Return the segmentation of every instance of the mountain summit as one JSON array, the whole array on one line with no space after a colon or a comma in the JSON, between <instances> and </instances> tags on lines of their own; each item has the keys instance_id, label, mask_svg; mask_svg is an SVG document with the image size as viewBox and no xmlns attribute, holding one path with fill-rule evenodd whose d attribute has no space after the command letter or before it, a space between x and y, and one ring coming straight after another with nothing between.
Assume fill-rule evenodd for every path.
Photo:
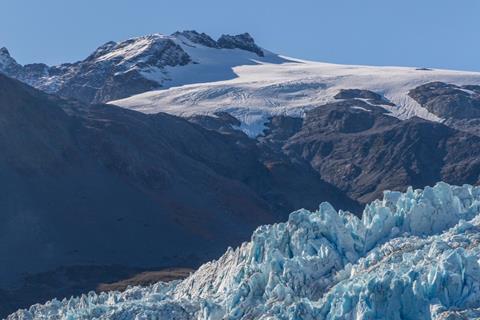
<instances>
[{"instance_id":1,"label":"mountain summit","mask_svg":"<svg viewBox=\"0 0 480 320\"><path fill-rule=\"evenodd\" d=\"M11 73L17 73L18 71L21 67L11 56L7 48L3 47L1 48L0 49L0 71L8 74Z\"/></svg>"},{"instance_id":2,"label":"mountain summit","mask_svg":"<svg viewBox=\"0 0 480 320\"><path fill-rule=\"evenodd\" d=\"M151 90L186 84L230 79L237 76L231 69L236 66L261 62L282 63L283 59L259 47L248 33L237 35L223 35L216 41L206 34L193 31L182 31L170 35L154 34L130 39L120 42L110 41L99 47L87 58L79 62L62 64L58 66L48 66L44 64L31 64L23 66L19 64L11 57L6 48L0 50L0 72L17 79L46 92L91 103L105 102L123 98Z\"/></svg>"}]
</instances>

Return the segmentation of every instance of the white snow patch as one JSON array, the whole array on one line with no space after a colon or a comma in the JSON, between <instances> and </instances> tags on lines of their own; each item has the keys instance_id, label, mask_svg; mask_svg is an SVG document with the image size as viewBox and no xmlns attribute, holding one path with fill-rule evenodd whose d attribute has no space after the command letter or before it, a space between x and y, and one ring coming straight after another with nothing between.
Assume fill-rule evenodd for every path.
<instances>
[{"instance_id":1,"label":"white snow patch","mask_svg":"<svg viewBox=\"0 0 480 320\"><path fill-rule=\"evenodd\" d=\"M153 35L130 39L131 42L105 54L100 56L96 58L96 61L103 61L110 60L121 57L124 60L131 60L138 56L142 54L154 44L157 40L166 40L172 38L166 35L158 34Z\"/></svg>"},{"instance_id":2,"label":"white snow patch","mask_svg":"<svg viewBox=\"0 0 480 320\"><path fill-rule=\"evenodd\" d=\"M354 106L350 108L355 109L361 110L367 112L371 112L371 110L369 110L363 107L358 106Z\"/></svg>"}]
</instances>

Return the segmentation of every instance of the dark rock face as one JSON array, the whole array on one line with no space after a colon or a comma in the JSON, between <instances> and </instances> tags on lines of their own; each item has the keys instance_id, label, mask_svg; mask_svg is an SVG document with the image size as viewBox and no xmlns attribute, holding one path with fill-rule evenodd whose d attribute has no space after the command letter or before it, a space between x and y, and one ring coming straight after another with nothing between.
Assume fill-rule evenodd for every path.
<instances>
[{"instance_id":1,"label":"dark rock face","mask_svg":"<svg viewBox=\"0 0 480 320\"><path fill-rule=\"evenodd\" d=\"M41 269L76 261L94 261L98 264L127 263L122 257L132 247L128 234L153 245L147 245L137 257L130 256L129 260L142 264L160 265L167 261L175 263L174 252L189 250L189 242L195 238L197 243L204 241L203 247L190 250L198 262L215 250L210 241L221 243L228 239L237 242L257 225L281 217L254 190L253 181L270 181L268 170L256 160L255 154L230 142L228 138L212 131L208 131L185 120L162 114L149 116L115 107L99 105L90 107L54 99L2 76L0 90L0 105L1 109L0 145L3 151L0 160L0 176L7 182L1 196L3 224L0 228L6 248L19 248L19 252L0 274L4 277L21 268ZM36 229L17 243L13 234L26 232L31 228ZM169 237L177 238L179 247L174 250L168 249ZM238 225L224 236L222 223ZM101 244L92 249L84 240L87 236ZM21 216L33 223L13 223ZM36 257L25 257L20 253L27 250Z\"/></svg>"},{"instance_id":2,"label":"dark rock face","mask_svg":"<svg viewBox=\"0 0 480 320\"><path fill-rule=\"evenodd\" d=\"M33 79L43 77L48 75L49 73L49 67L45 64L38 63L34 64L28 64L24 66L20 76L24 79L21 81L25 82L32 81L27 77L31 77Z\"/></svg>"},{"instance_id":3,"label":"dark rock face","mask_svg":"<svg viewBox=\"0 0 480 320\"><path fill-rule=\"evenodd\" d=\"M281 150L284 142L299 131L302 128L303 120L304 119L285 116L275 116L270 118L267 124L266 123L267 129L263 132L265 133L257 138L257 139L261 145L266 145L275 150Z\"/></svg>"},{"instance_id":4,"label":"dark rock face","mask_svg":"<svg viewBox=\"0 0 480 320\"><path fill-rule=\"evenodd\" d=\"M443 122L443 124L461 131L467 132L475 135L480 136L480 118L473 118L471 119L448 119Z\"/></svg>"},{"instance_id":5,"label":"dark rock face","mask_svg":"<svg viewBox=\"0 0 480 320\"><path fill-rule=\"evenodd\" d=\"M196 115L186 118L191 122L199 125L206 129L216 131L223 134L235 135L239 138L244 139L248 136L243 132L236 128L240 126L241 122L230 114L226 112L216 112L213 116L205 115Z\"/></svg>"},{"instance_id":6,"label":"dark rock face","mask_svg":"<svg viewBox=\"0 0 480 320\"><path fill-rule=\"evenodd\" d=\"M18 72L21 67L11 56L7 48L3 47L1 48L0 49L0 73L3 69L5 74L6 73L14 73Z\"/></svg>"},{"instance_id":7,"label":"dark rock face","mask_svg":"<svg viewBox=\"0 0 480 320\"><path fill-rule=\"evenodd\" d=\"M98 75L102 78L100 87L93 87L89 85L92 81L96 82L98 80L90 78L92 76L84 76L80 74L69 80L57 93L62 96L77 99L84 102L91 103L95 103L123 98L146 91L157 89L161 87L157 82L147 79L141 75L138 71L133 70L123 73L117 73L113 72L106 75Z\"/></svg>"},{"instance_id":8,"label":"dark rock face","mask_svg":"<svg viewBox=\"0 0 480 320\"><path fill-rule=\"evenodd\" d=\"M364 99L368 101L368 103L376 105L387 105L394 106L394 104L389 101L382 96L377 93L368 90L354 89L341 89L339 93L333 97L336 99Z\"/></svg>"},{"instance_id":9,"label":"dark rock face","mask_svg":"<svg viewBox=\"0 0 480 320\"><path fill-rule=\"evenodd\" d=\"M239 131L232 128L234 126L240 126L241 122L230 114L226 112L215 112L214 116L202 115L194 115L188 118L187 119L191 122L196 123L207 129L219 131L230 131L232 130Z\"/></svg>"},{"instance_id":10,"label":"dark rock face","mask_svg":"<svg viewBox=\"0 0 480 320\"><path fill-rule=\"evenodd\" d=\"M211 38L211 37L204 33L199 33L193 30L187 30L189 31L175 32L172 36L182 36L194 43L197 43L208 47L215 48L236 49L240 49L248 51L255 53L259 56L263 57L264 53L262 49L256 45L254 40L249 33L245 33L237 35L223 35L216 41Z\"/></svg>"},{"instance_id":11,"label":"dark rock face","mask_svg":"<svg viewBox=\"0 0 480 320\"><path fill-rule=\"evenodd\" d=\"M420 71L433 71L433 69L425 67L418 67L420 68L416 68L415 70Z\"/></svg>"},{"instance_id":12,"label":"dark rock face","mask_svg":"<svg viewBox=\"0 0 480 320\"><path fill-rule=\"evenodd\" d=\"M401 121L385 114L382 109L357 101L346 101L322 106L307 113L302 129L286 141L283 147L284 152L291 158L299 158L308 161L324 180L336 186L351 197L361 202L368 202L381 196L384 189L403 190L410 185L417 187L431 185L440 180L456 184L470 183L478 185L480 172L480 137L453 129L444 125L417 118ZM369 111L351 108L358 105L363 103L363 108Z\"/></svg>"},{"instance_id":13,"label":"dark rock face","mask_svg":"<svg viewBox=\"0 0 480 320\"><path fill-rule=\"evenodd\" d=\"M176 32L172 35L177 37L182 36L194 43L196 43L212 48L218 48L218 45L216 41L211 38L211 37L204 33L198 33L197 31L193 30L187 30L189 31Z\"/></svg>"},{"instance_id":14,"label":"dark rock face","mask_svg":"<svg viewBox=\"0 0 480 320\"><path fill-rule=\"evenodd\" d=\"M301 172L308 172L338 188L340 193L344 193L363 204L379 198L385 189L404 191L407 186L421 187L432 185L441 180L454 184L478 184L480 180L480 139L477 135L452 128L442 124L417 118L402 121L389 115L382 107L358 99L378 101L379 97L369 92L348 90L341 96L343 100L318 107L308 112L304 119L282 116L270 117L265 133L256 139L257 148L262 149L262 160L273 172L278 164L302 167ZM218 131L219 126L209 128ZM301 194L297 193L297 197L301 200ZM292 176L292 180L298 179Z\"/></svg>"},{"instance_id":15,"label":"dark rock face","mask_svg":"<svg viewBox=\"0 0 480 320\"><path fill-rule=\"evenodd\" d=\"M85 102L95 103L123 98L139 93L155 89L161 87L158 82L146 78L138 71L144 68L163 68L167 66L179 66L188 64L191 60L187 53L170 39L163 39L153 36L143 39L148 43L140 54L128 57L129 50L141 50L129 48L136 45L137 39L128 40L119 44L109 43L102 46L84 61L70 66L64 71L63 82L57 92L62 96L75 98ZM109 57L109 52L119 52L123 50L127 52L125 56Z\"/></svg>"},{"instance_id":16,"label":"dark rock face","mask_svg":"<svg viewBox=\"0 0 480 320\"><path fill-rule=\"evenodd\" d=\"M219 132L228 136L235 145L249 150L267 169L271 178L276 182L272 185L263 176L260 181L255 182L260 194L271 204L276 204L279 208L285 208L286 212L294 210L299 207L312 208L317 208L319 194L330 199L335 206L340 206L356 213L360 212L361 208L358 203L344 196L341 191L322 180L317 172L315 172L307 162L289 159L281 150L281 143L298 131L301 126L302 120L297 118L285 117L280 116L270 119L266 135L255 140L250 138L236 127L239 123L237 119L223 112L212 116L194 116L188 120L200 125L207 129Z\"/></svg>"},{"instance_id":17,"label":"dark rock face","mask_svg":"<svg viewBox=\"0 0 480 320\"><path fill-rule=\"evenodd\" d=\"M317 126L321 127L320 132L329 132L330 130L342 133L353 133L367 130L373 127L375 123L376 117L379 113L383 113L383 110L378 108L374 109L374 107L361 101L355 100L349 100L332 104L331 112L325 114L311 112L309 117L305 119L304 127L310 127ZM376 114L373 113L374 110Z\"/></svg>"},{"instance_id":18,"label":"dark rock face","mask_svg":"<svg viewBox=\"0 0 480 320\"><path fill-rule=\"evenodd\" d=\"M263 50L255 44L254 39L247 33L237 35L233 36L229 35L223 35L218 39L217 43L220 48L234 49L236 48L253 52L262 57L264 56Z\"/></svg>"},{"instance_id":19,"label":"dark rock face","mask_svg":"<svg viewBox=\"0 0 480 320\"><path fill-rule=\"evenodd\" d=\"M7 48L3 47L1 48L0 49L0 56L5 57L10 57L10 54Z\"/></svg>"},{"instance_id":20,"label":"dark rock face","mask_svg":"<svg viewBox=\"0 0 480 320\"><path fill-rule=\"evenodd\" d=\"M433 82L418 87L410 91L409 95L423 107L430 111L432 113L442 118L464 119L479 118L480 116L480 91L479 86L470 85L464 86L458 86L441 82Z\"/></svg>"}]
</instances>

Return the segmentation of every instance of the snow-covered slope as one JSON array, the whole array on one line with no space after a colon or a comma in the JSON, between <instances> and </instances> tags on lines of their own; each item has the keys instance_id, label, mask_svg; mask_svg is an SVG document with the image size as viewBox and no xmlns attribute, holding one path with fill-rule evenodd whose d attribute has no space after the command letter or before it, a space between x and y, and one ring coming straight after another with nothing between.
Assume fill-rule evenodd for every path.
<instances>
[{"instance_id":1,"label":"snow-covered slope","mask_svg":"<svg viewBox=\"0 0 480 320\"><path fill-rule=\"evenodd\" d=\"M418 191L410 189L405 193L386 192L383 200L374 202L367 206L362 220L346 212L337 212L326 202L315 212L300 210L291 214L288 222L257 228L251 241L234 250L230 249L218 260L206 264L184 281L167 284L159 283L146 288L134 287L122 293L116 292L86 295L61 301L56 300L14 313L9 319L206 319L214 320L231 319L477 319L480 315L480 188L469 186L456 187L441 183Z\"/></svg>"},{"instance_id":2,"label":"snow-covered slope","mask_svg":"<svg viewBox=\"0 0 480 320\"><path fill-rule=\"evenodd\" d=\"M0 49L0 72L49 93L55 93L68 98L75 98L84 102L105 102L160 88L164 89L174 86L231 79L237 76L231 69L238 66L262 63L283 63L287 60L257 46L251 36L247 33L233 36L223 35L216 41L205 34L194 31L183 31L169 35L155 34L133 38L119 42L110 41L99 47L84 60L73 63L67 63L56 66L48 66L44 64L31 64L22 66L13 59L6 48Z\"/></svg>"},{"instance_id":3,"label":"snow-covered slope","mask_svg":"<svg viewBox=\"0 0 480 320\"><path fill-rule=\"evenodd\" d=\"M263 61L259 64L236 66L232 71L238 76L232 80L178 86L165 90L152 91L130 97L122 100L112 101L113 104L147 113L165 112L185 116L196 114L212 114L218 111L228 111L242 122L243 130L254 137L264 129L263 124L270 115L279 115L302 116L305 111L334 100L334 96L342 89L366 89L380 94L392 102L396 106L384 106L393 116L404 119L416 116L435 121L442 120L421 106L407 95L409 91L421 85L435 81L440 81L459 85L480 84L480 73L419 68L354 66L323 63L284 58L290 62L274 64ZM176 73L172 71L172 78L176 78ZM177 71L190 69L182 67Z\"/></svg>"},{"instance_id":4,"label":"snow-covered slope","mask_svg":"<svg viewBox=\"0 0 480 320\"><path fill-rule=\"evenodd\" d=\"M194 31L182 31L170 35L154 34L116 42L107 42L82 61L52 66L41 64L20 65L10 55L6 48L0 49L0 72L44 91L90 103L109 102L127 108L147 113L165 112L183 116L202 114L212 115L219 111L227 111L241 121L240 128L251 136L256 136L263 131L265 121L272 115L302 116L308 110L332 101L341 89L359 89L372 91L391 101L383 106L394 116L404 120L416 116L435 121L443 121L441 114L433 112L409 96L410 91L425 84L437 81L457 85L480 85L480 73L421 68L350 66L300 60L279 55L259 47L248 33L233 36L225 35L216 40L205 34ZM480 90L460 89L475 95L474 99L480 100ZM472 97L458 100L461 104Z\"/></svg>"},{"instance_id":5,"label":"snow-covered slope","mask_svg":"<svg viewBox=\"0 0 480 320\"><path fill-rule=\"evenodd\" d=\"M177 33L169 37L185 51L191 59L191 63L181 66L168 66L162 69L156 68L142 70L142 74L149 79L162 83L162 89L197 83L206 83L233 79L237 77L234 68L247 65L257 65L266 63L275 65L284 63L290 61L264 49L257 48L262 54L239 48L222 48L217 45L213 47L198 39L191 37L192 32L187 32ZM254 45L253 39L251 39L252 44Z\"/></svg>"}]
</instances>

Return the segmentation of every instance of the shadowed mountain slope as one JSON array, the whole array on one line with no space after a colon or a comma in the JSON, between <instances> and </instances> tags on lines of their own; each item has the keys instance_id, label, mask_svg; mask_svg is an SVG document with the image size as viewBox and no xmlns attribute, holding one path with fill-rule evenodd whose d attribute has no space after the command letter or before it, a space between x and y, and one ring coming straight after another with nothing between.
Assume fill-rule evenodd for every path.
<instances>
[{"instance_id":1,"label":"shadowed mountain slope","mask_svg":"<svg viewBox=\"0 0 480 320\"><path fill-rule=\"evenodd\" d=\"M301 204L314 209L322 200L329 200L344 208L358 208L357 204L320 178L311 168L292 164L287 158L273 168L262 161L263 151L252 142L238 143L235 137L209 130L181 118L164 114L148 115L108 105L87 105L50 96L0 74L0 176L3 182L0 188L0 284L4 287L20 285L23 275L52 270L62 266L91 265L103 266L118 265L128 268L148 268L170 266L194 266L216 256L229 245L235 245L247 239L250 232L258 225L283 220L287 213Z\"/></svg>"}]
</instances>

